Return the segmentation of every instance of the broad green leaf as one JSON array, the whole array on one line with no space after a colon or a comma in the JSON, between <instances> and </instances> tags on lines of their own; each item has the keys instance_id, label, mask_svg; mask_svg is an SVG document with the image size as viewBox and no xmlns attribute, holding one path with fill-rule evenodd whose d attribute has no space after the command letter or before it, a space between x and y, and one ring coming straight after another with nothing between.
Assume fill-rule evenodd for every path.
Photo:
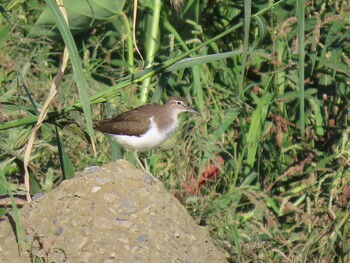
<instances>
[{"instance_id":1,"label":"broad green leaf","mask_svg":"<svg viewBox=\"0 0 350 263\"><path fill-rule=\"evenodd\" d=\"M114 19L122 10L126 0L120 0L116 1L112 0L76 0L72 1L70 0L64 0L64 7L66 8L68 17L69 27L73 35L83 32L91 28ZM54 39L61 37L57 27L55 18L52 14L49 7L46 7L32 28L29 35L31 37L40 37L45 36Z\"/></svg>"}]
</instances>

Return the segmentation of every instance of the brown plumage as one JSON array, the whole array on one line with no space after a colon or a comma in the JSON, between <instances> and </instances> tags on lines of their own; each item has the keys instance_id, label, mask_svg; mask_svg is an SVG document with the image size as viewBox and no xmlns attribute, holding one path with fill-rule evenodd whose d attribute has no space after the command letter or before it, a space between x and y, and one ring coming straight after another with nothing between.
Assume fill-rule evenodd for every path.
<instances>
[{"instance_id":1,"label":"brown plumage","mask_svg":"<svg viewBox=\"0 0 350 263\"><path fill-rule=\"evenodd\" d=\"M115 117L108 119L97 121L96 120L94 129L105 133L123 135L140 136L145 133L148 129L150 124L150 119L153 115L154 110L158 110L162 108L162 105L153 104L146 105L123 113Z\"/></svg>"}]
</instances>

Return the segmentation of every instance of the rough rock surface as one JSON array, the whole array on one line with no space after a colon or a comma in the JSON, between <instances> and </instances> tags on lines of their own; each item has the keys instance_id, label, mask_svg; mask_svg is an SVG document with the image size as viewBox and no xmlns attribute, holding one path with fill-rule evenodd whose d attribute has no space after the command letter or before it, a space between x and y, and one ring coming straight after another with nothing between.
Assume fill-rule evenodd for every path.
<instances>
[{"instance_id":1,"label":"rough rock surface","mask_svg":"<svg viewBox=\"0 0 350 263\"><path fill-rule=\"evenodd\" d=\"M42 258L42 262L98 262L143 262L147 263L154 262L216 262L227 262L225 258L214 245L210 239L205 229L197 225L180 203L164 189L163 184L156 179L152 184L144 174L126 161L121 160L101 167L92 167L82 172L73 179L64 181L58 188L42 196L20 210L22 227L26 250L22 251L20 258L17 247L15 235L8 218L0 223L0 262L35 262L34 257Z\"/></svg>"}]
</instances>

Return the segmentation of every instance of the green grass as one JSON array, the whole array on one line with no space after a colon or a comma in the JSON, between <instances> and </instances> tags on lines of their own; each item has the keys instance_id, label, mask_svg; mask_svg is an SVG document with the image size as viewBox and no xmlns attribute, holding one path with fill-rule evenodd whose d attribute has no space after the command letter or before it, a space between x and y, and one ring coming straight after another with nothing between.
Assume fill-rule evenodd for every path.
<instances>
[{"instance_id":1,"label":"green grass","mask_svg":"<svg viewBox=\"0 0 350 263\"><path fill-rule=\"evenodd\" d=\"M12 193L22 193L23 171L23 152L32 129L38 118L37 108L41 109L47 97L51 83L59 68L64 46L70 47L71 61L63 77L58 94L50 107L48 117L38 133L33 148L29 165L30 171L31 193L50 190L77 171L91 165L101 165L122 156L123 151L99 133L93 138L99 151L96 158L83 130L92 135L91 120L108 117L144 103L165 101L172 94L186 97L194 108L202 112L202 117L182 116L181 127L172 140L148 154L151 170L184 205L198 223L207 227L218 246L227 252L228 258L233 262L345 262L350 259L348 211L349 191L349 132L347 128L350 66L349 53L348 7L342 1L335 5L329 2L317 1L312 2L284 0L272 3L253 1L186 1L178 14L167 1L154 5L149 1L139 1L135 32L136 39L132 38L133 4L121 1L112 13L96 9L93 17L82 17L88 21L80 25L74 24L73 37L55 7L55 1L46 1L51 10L56 10L51 25L59 21L60 28L52 35L39 30L48 17L40 17L45 6L33 1L13 1L0 4L4 9L0 31L0 81L2 88L0 92L0 164ZM146 61L142 61L134 49L136 43ZM40 41L30 38L34 32Z\"/></svg>"}]
</instances>

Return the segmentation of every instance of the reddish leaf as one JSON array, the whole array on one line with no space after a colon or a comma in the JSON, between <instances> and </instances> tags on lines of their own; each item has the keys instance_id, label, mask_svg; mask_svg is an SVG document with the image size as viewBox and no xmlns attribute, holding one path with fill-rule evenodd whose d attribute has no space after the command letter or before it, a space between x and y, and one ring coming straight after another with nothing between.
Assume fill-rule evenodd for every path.
<instances>
[{"instance_id":1,"label":"reddish leaf","mask_svg":"<svg viewBox=\"0 0 350 263\"><path fill-rule=\"evenodd\" d=\"M201 190L206 182L210 180L214 180L219 173L220 171L217 165L223 165L225 161L224 160L220 155L217 155L216 158L216 163L215 163L211 160L208 166L203 172L200 177L198 181L192 177L188 179L188 182L182 182L181 185L184 191L191 195L195 195L197 192Z\"/></svg>"}]
</instances>

